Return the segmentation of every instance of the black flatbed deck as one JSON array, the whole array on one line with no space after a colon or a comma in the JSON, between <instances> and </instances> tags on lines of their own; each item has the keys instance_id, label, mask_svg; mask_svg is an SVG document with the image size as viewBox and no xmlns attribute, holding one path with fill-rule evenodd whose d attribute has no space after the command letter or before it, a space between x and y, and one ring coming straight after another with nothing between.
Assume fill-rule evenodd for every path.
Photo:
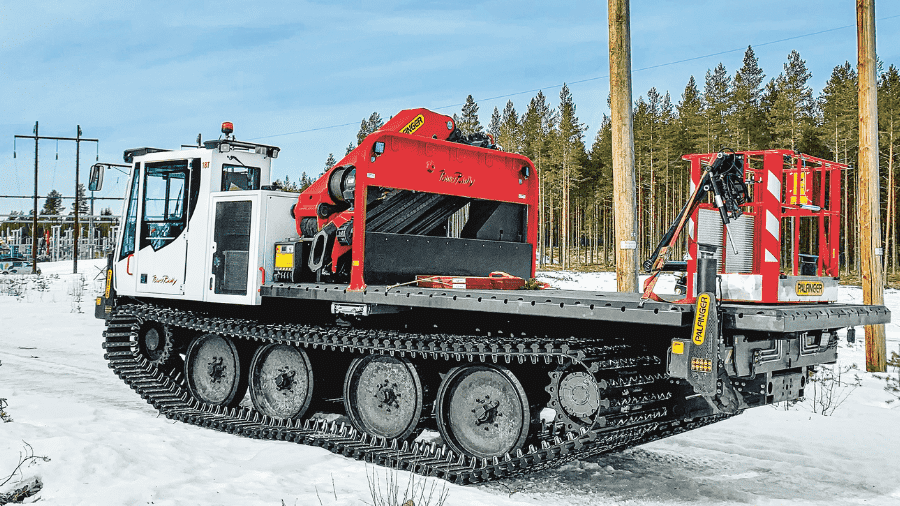
<instances>
[{"instance_id":1,"label":"black flatbed deck","mask_svg":"<svg viewBox=\"0 0 900 506\"><path fill-rule=\"evenodd\" d=\"M315 283L266 283L259 292L265 297L303 299L352 304L364 304L473 311L515 315L532 315L682 327L692 324L694 308L692 304L647 301L640 307L640 294L634 293L575 290L499 290L439 289L404 286L370 285L363 291L349 291L346 285ZM890 311L884 306L834 303L766 305L723 303L723 324L726 329L750 331L792 332L884 323L890 322ZM675 299L679 296L671 295L667 298Z\"/></svg>"}]
</instances>

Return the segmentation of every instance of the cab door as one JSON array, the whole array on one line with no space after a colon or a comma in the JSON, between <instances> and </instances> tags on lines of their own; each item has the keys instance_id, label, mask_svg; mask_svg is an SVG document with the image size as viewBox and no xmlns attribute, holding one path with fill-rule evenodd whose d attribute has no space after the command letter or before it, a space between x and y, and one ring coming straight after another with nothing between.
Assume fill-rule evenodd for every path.
<instances>
[{"instance_id":1,"label":"cab door","mask_svg":"<svg viewBox=\"0 0 900 506\"><path fill-rule=\"evenodd\" d=\"M143 294L183 295L189 230L188 211L190 204L192 166L199 163L198 159L184 159L153 162L145 162L142 170L140 220L136 232L136 252L132 264L136 284L136 293Z\"/></svg>"},{"instance_id":2,"label":"cab door","mask_svg":"<svg viewBox=\"0 0 900 506\"><path fill-rule=\"evenodd\" d=\"M206 264L209 275L207 301L246 304L252 303L258 296L255 281L260 274L258 270L260 213L260 191L232 191L214 195L210 201L210 223L209 230L212 232Z\"/></svg>"}]
</instances>

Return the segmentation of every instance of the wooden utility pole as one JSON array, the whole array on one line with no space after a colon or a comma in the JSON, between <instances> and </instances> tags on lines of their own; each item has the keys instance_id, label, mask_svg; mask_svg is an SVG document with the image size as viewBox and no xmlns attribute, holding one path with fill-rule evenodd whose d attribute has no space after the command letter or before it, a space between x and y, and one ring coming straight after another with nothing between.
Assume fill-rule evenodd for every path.
<instances>
[{"instance_id":1,"label":"wooden utility pole","mask_svg":"<svg viewBox=\"0 0 900 506\"><path fill-rule=\"evenodd\" d=\"M610 85L612 133L613 189L615 228L617 290L623 292L638 292L636 242L636 197L632 103L632 95L629 0L608 0Z\"/></svg>"},{"instance_id":2,"label":"wooden utility pole","mask_svg":"<svg viewBox=\"0 0 900 506\"><path fill-rule=\"evenodd\" d=\"M883 249L881 239L878 132L874 0L857 0L858 53L859 151L858 189L859 199L860 263L864 303L882 305L884 301L884 288L882 266ZM886 350L885 327L881 325L865 325L867 372L886 372Z\"/></svg>"}]
</instances>

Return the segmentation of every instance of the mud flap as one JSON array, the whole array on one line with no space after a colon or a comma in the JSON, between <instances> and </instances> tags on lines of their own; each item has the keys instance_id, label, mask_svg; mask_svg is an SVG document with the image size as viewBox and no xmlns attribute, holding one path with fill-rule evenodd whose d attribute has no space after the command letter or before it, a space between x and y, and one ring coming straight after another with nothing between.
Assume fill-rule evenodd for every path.
<instances>
[{"instance_id":1,"label":"mud flap","mask_svg":"<svg viewBox=\"0 0 900 506\"><path fill-rule=\"evenodd\" d=\"M720 367L718 355L719 347L719 324L714 295L706 291L698 296L696 304L694 322L690 340L674 339L669 352L668 375L686 379L696 394L704 397L715 412L732 414L747 407L743 398L734 388L724 368Z\"/></svg>"},{"instance_id":2,"label":"mud flap","mask_svg":"<svg viewBox=\"0 0 900 506\"><path fill-rule=\"evenodd\" d=\"M112 254L107 255L107 263L105 279L105 287L104 291L100 296L96 298L94 318L101 319L108 319L115 304L115 290L113 286L113 267Z\"/></svg>"},{"instance_id":3,"label":"mud flap","mask_svg":"<svg viewBox=\"0 0 900 506\"><path fill-rule=\"evenodd\" d=\"M718 372L717 354L718 348L718 320L714 297L709 293L703 293L698 296L696 304L694 323L691 336L691 344L688 348L689 367L687 373L687 380L698 394L708 397L715 395Z\"/></svg>"}]
</instances>

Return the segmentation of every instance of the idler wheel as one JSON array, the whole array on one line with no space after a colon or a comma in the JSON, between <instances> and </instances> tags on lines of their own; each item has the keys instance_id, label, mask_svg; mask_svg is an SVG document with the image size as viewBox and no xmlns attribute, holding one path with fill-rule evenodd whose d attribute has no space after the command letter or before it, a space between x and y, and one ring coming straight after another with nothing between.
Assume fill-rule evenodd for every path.
<instances>
[{"instance_id":1,"label":"idler wheel","mask_svg":"<svg viewBox=\"0 0 900 506\"><path fill-rule=\"evenodd\" d=\"M455 452L479 458L501 457L522 447L527 439L531 424L530 408L526 393L518 379L506 367L490 364L454 367L444 378L437 392L436 411L438 428L444 440Z\"/></svg>"},{"instance_id":2,"label":"idler wheel","mask_svg":"<svg viewBox=\"0 0 900 506\"><path fill-rule=\"evenodd\" d=\"M141 326L138 335L138 347L140 355L148 360L150 364L161 370L172 363L175 356L178 356L174 352L174 342L172 332L167 326L156 323L147 323Z\"/></svg>"},{"instance_id":3,"label":"idler wheel","mask_svg":"<svg viewBox=\"0 0 900 506\"><path fill-rule=\"evenodd\" d=\"M280 419L292 419L300 417L306 412L312 398L313 388L313 373L309 358L305 351L297 347L281 344L271 344L260 347L254 354L250 367L249 382L250 396L255 409L270 417Z\"/></svg>"},{"instance_id":4,"label":"idler wheel","mask_svg":"<svg viewBox=\"0 0 900 506\"><path fill-rule=\"evenodd\" d=\"M207 404L230 407L236 406L242 399L247 387L243 371L246 367L235 344L230 338L214 334L204 334L194 339L188 348L185 361L185 373L188 389L195 398Z\"/></svg>"},{"instance_id":5,"label":"idler wheel","mask_svg":"<svg viewBox=\"0 0 900 506\"><path fill-rule=\"evenodd\" d=\"M388 438L406 438L412 434L418 425L424 402L423 387L415 367L408 359L378 355L367 355L355 358L351 363L344 380L344 400L345 410L353 425L360 430L370 434Z\"/></svg>"}]
</instances>

